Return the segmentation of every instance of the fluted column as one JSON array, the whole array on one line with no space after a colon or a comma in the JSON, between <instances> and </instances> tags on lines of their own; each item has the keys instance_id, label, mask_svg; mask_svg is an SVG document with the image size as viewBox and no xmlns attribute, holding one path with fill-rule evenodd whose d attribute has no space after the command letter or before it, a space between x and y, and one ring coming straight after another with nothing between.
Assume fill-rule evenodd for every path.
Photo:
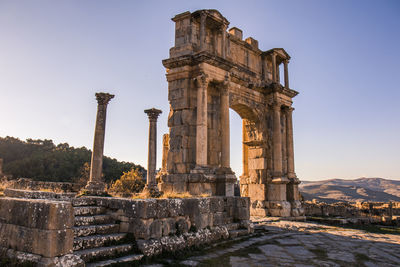
<instances>
[{"instance_id":1,"label":"fluted column","mask_svg":"<svg viewBox=\"0 0 400 267\"><path fill-rule=\"evenodd\" d=\"M206 15L203 11L200 16L200 30L199 34L200 44L200 51L201 51L205 50L206 28Z\"/></svg>"},{"instance_id":2,"label":"fluted column","mask_svg":"<svg viewBox=\"0 0 400 267\"><path fill-rule=\"evenodd\" d=\"M272 60L272 80L273 82L277 82L277 76L276 72L277 68L276 63L276 56L273 52L273 54L271 54Z\"/></svg>"},{"instance_id":3,"label":"fluted column","mask_svg":"<svg viewBox=\"0 0 400 267\"><path fill-rule=\"evenodd\" d=\"M208 142L208 134L207 125L208 115L207 94L208 80L206 75L202 74L196 79L198 88L197 89L197 115L196 138L196 165L201 166L207 166Z\"/></svg>"},{"instance_id":4,"label":"fluted column","mask_svg":"<svg viewBox=\"0 0 400 267\"><path fill-rule=\"evenodd\" d=\"M273 156L274 174L274 178L281 178L282 174L282 147L281 126L281 105L277 103L276 102L273 106Z\"/></svg>"},{"instance_id":5,"label":"fluted column","mask_svg":"<svg viewBox=\"0 0 400 267\"><path fill-rule=\"evenodd\" d=\"M285 60L283 61L284 65L284 78L285 88L289 88L289 84L288 69L288 60Z\"/></svg>"},{"instance_id":6,"label":"fluted column","mask_svg":"<svg viewBox=\"0 0 400 267\"><path fill-rule=\"evenodd\" d=\"M230 168L230 132L229 109L229 92L226 84L221 90L221 106L220 104L221 111L220 109L221 115L221 137L222 141L221 158L221 166L226 168Z\"/></svg>"},{"instance_id":7,"label":"fluted column","mask_svg":"<svg viewBox=\"0 0 400 267\"><path fill-rule=\"evenodd\" d=\"M156 160L157 138L157 119L159 115L163 111L153 108L152 109L148 109L144 111L148 116L149 120L149 131L148 154L148 159L147 178L147 182L146 186L147 188L152 190L156 190L157 186L156 177L155 178L156 164Z\"/></svg>"},{"instance_id":8,"label":"fluted column","mask_svg":"<svg viewBox=\"0 0 400 267\"><path fill-rule=\"evenodd\" d=\"M106 118L107 105L112 98L114 98L114 95L106 93L95 93L98 104L96 121L94 139L93 149L92 153L90 175L89 181L86 188L89 194L99 195L100 194L104 194L105 190L105 184L102 177L102 173L103 155L105 134Z\"/></svg>"},{"instance_id":9,"label":"fluted column","mask_svg":"<svg viewBox=\"0 0 400 267\"><path fill-rule=\"evenodd\" d=\"M288 178L296 178L296 176L294 166L294 152L293 135L292 114L294 108L290 107L289 106L286 110L286 127L287 125L286 134L286 138L287 150L286 148L287 154L287 166Z\"/></svg>"}]
</instances>

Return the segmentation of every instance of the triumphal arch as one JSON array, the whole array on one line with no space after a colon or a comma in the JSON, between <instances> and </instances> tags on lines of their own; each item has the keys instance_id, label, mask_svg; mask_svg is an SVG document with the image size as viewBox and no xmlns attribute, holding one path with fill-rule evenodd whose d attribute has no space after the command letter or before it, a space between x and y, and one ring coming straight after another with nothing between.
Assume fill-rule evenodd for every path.
<instances>
[{"instance_id":1,"label":"triumphal arch","mask_svg":"<svg viewBox=\"0 0 400 267\"><path fill-rule=\"evenodd\" d=\"M240 177L240 186L241 196L251 197L251 215L267 216L297 216L302 214L298 189L299 180L296 176L294 166L292 115L292 99L299 93L289 87L288 68L290 57L283 48L275 48L265 51L259 49L257 40L250 37L243 40L242 31L235 27L228 29L229 21L216 10L199 10L193 13L187 12L177 15L172 19L175 23L175 46L170 49L170 57L162 61L167 70L168 92L170 111L168 119L169 135L164 136L163 166L158 176L159 187L162 191L189 192L195 195L205 194L216 195L233 195L233 187L237 179L230 167L230 156L238 157L242 155L230 155L229 108L233 109L241 116L243 123L243 173ZM284 77L280 78L280 68Z\"/></svg>"}]
</instances>

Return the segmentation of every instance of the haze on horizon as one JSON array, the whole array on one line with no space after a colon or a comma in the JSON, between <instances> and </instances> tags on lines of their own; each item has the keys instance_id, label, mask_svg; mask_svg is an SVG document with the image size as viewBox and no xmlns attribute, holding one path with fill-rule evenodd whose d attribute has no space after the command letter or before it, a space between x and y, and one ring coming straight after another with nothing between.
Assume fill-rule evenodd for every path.
<instances>
[{"instance_id":1,"label":"haze on horizon","mask_svg":"<svg viewBox=\"0 0 400 267\"><path fill-rule=\"evenodd\" d=\"M163 110L158 122L158 167L161 166L161 135L168 132L167 121L169 108L165 72L160 60L168 58L174 40L174 24L170 19L177 14L198 9L216 9L231 22L229 26L242 29L244 38L251 37L258 40L261 51L282 46L292 57L289 67L290 86L301 94L294 98L295 111L293 115L296 174L302 180L317 180L331 178L379 177L400 180L400 89L400 34L400 1L329 1L201 1L104 1L0 0L0 72L1 118L0 137L13 136L22 139L51 139L56 143L66 142L75 147L92 147L96 108L95 92L105 91L116 95L108 107L105 146L105 155L147 166L148 119L142 110L153 107ZM242 150L241 143L242 123L238 114L231 110L231 165L237 176L241 175Z\"/></svg>"}]
</instances>

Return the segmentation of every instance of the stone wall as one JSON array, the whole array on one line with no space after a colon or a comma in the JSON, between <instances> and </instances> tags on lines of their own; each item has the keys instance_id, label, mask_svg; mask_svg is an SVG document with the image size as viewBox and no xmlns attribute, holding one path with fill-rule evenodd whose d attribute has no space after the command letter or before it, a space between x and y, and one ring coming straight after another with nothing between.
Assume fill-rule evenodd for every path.
<instances>
[{"instance_id":1,"label":"stone wall","mask_svg":"<svg viewBox=\"0 0 400 267\"><path fill-rule=\"evenodd\" d=\"M73 209L75 208L99 206L118 223L120 233L130 233L134 238L138 249L143 255L150 256L184 249L194 246L199 246L212 243L222 239L232 238L253 232L253 226L250 220L250 199L243 197L218 197L167 199L136 199L105 197L85 197L75 198L65 194L59 194L47 192L6 189L5 195L14 197L0 198L0 247L12 257L16 258L15 253L24 253L23 260L30 258L33 262L68 259L79 267L80 259L70 254L72 251L74 235L72 228L75 220ZM50 198L53 200L37 199L39 198ZM78 231L74 234L79 236ZM27 197L36 199L26 199Z\"/></svg>"},{"instance_id":2,"label":"stone wall","mask_svg":"<svg viewBox=\"0 0 400 267\"><path fill-rule=\"evenodd\" d=\"M367 202L347 203L343 202L335 203L330 204L321 202L313 202L307 201L303 203L306 216L338 217L345 218L360 218L362 222L375 222L390 221L395 220L400 217L400 202Z\"/></svg>"},{"instance_id":3,"label":"stone wall","mask_svg":"<svg viewBox=\"0 0 400 267\"><path fill-rule=\"evenodd\" d=\"M72 253L74 233L72 228L74 224L74 216L72 206L70 202L43 200L8 198L0 198L0 249L4 259L4 254L11 258L17 258L23 261L29 261L37 263L41 266L48 266L48 264L67 260L67 258L73 257Z\"/></svg>"},{"instance_id":4,"label":"stone wall","mask_svg":"<svg viewBox=\"0 0 400 267\"><path fill-rule=\"evenodd\" d=\"M242 234L247 234L253 231L252 225L249 219L249 198L235 197L217 197L197 198L175 199L133 199L92 197L83 199L87 200L96 201L96 205L107 208L120 223L120 232L125 233L132 233L136 240L139 249L144 255L149 256L155 255L164 252L169 252L208 243Z\"/></svg>"},{"instance_id":5,"label":"stone wall","mask_svg":"<svg viewBox=\"0 0 400 267\"><path fill-rule=\"evenodd\" d=\"M27 178L10 179L5 177L0 180L1 184L4 184L7 188L27 190L46 190L54 192L78 192L80 188L80 185L75 183L57 182L37 181Z\"/></svg>"}]
</instances>

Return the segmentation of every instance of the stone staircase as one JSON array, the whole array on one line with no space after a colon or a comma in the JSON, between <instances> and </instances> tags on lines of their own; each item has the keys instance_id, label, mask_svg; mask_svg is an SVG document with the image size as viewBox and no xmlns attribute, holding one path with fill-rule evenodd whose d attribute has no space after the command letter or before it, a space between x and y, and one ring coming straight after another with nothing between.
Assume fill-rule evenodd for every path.
<instances>
[{"instance_id":1,"label":"stone staircase","mask_svg":"<svg viewBox=\"0 0 400 267\"><path fill-rule=\"evenodd\" d=\"M93 203L83 199L73 202L75 216L74 239L74 254L79 255L88 267L95 267L116 265L120 265L124 263L130 263L139 262L143 255L134 252L134 241L129 239L127 233L119 233L119 226L110 214L107 214L105 208L97 206Z\"/></svg>"}]
</instances>

